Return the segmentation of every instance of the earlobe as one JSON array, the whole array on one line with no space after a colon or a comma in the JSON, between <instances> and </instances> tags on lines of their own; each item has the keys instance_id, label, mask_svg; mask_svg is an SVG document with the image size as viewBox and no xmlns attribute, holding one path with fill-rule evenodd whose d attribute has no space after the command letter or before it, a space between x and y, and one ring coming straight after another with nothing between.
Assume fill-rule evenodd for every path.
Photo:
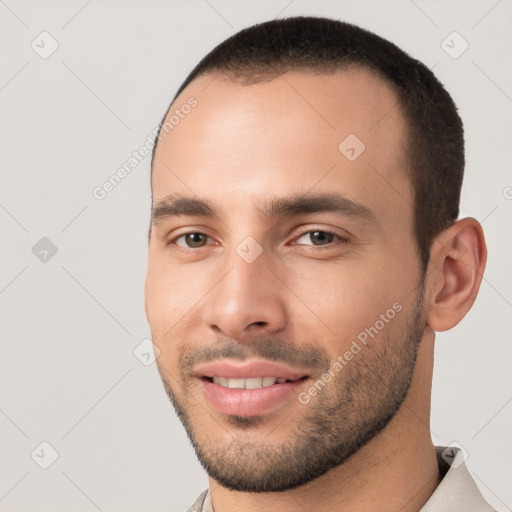
<instances>
[{"instance_id":1,"label":"earlobe","mask_svg":"<svg viewBox=\"0 0 512 512\"><path fill-rule=\"evenodd\" d=\"M427 277L427 285L429 289L427 311L427 323L435 331L445 331L457 325L470 309L475 301L481 282L486 262L487 252L482 226L474 218L466 218L458 221L438 236L433 244Z\"/></svg>"}]
</instances>

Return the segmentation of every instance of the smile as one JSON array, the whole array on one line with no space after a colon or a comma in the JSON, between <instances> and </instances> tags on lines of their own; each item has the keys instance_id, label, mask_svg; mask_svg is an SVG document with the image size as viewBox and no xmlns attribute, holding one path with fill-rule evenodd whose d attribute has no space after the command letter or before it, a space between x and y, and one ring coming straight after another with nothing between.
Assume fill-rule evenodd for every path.
<instances>
[{"instance_id":1,"label":"smile","mask_svg":"<svg viewBox=\"0 0 512 512\"><path fill-rule=\"evenodd\" d=\"M286 382L294 382L301 379L287 379L283 377L257 377L242 379L244 378L231 378L216 376L211 378L212 383L231 389L257 389L274 385L275 384L282 384Z\"/></svg>"}]
</instances>

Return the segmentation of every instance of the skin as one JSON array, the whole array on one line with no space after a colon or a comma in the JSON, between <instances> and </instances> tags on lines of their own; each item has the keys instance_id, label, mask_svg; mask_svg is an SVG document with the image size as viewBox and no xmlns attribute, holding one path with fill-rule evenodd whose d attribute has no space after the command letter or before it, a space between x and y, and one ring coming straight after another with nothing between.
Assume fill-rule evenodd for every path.
<instances>
[{"instance_id":1,"label":"skin","mask_svg":"<svg viewBox=\"0 0 512 512\"><path fill-rule=\"evenodd\" d=\"M372 341L373 354L393 353L403 337L404 328L418 312L417 295L423 277L412 227L412 192L403 155L408 131L391 88L368 70L353 68L330 74L294 71L268 82L244 86L212 74L195 79L176 99L172 111L194 96L199 105L159 141L153 168L152 187L154 206L171 194L208 200L217 216L187 215L165 217L151 226L145 300L153 341L161 352L156 362L163 381L189 415L197 440L207 453L219 448L228 454L232 445L277 449L297 434L297 425L329 400L343 384L343 371L322 392L324 396L306 406L292 399L247 427L210 408L197 383L190 383L180 372L180 358L231 339L249 352L258 338L271 337L300 352L313 342L331 363L350 348L350 343L397 301L404 308ZM239 493L209 479L213 507L219 512L258 510L263 511L342 510L417 511L425 503L440 481L430 430L430 396L435 332L452 328L465 316L476 298L487 255L481 226L473 219L461 219L435 239L424 283L424 301L419 313L421 329L416 362L407 395L388 425L345 461L307 484L279 493ZM273 198L336 192L371 210L377 222L329 211L267 218L260 214L261 206ZM348 134L356 134L367 148L351 163L337 148ZM235 249L250 235L261 245L262 254L251 264L242 259ZM307 232L334 231L348 241L335 240L326 246L314 246ZM209 243L199 248L186 248L183 233L206 233ZM372 353L366 348L349 363L354 369Z\"/></svg>"}]
</instances>

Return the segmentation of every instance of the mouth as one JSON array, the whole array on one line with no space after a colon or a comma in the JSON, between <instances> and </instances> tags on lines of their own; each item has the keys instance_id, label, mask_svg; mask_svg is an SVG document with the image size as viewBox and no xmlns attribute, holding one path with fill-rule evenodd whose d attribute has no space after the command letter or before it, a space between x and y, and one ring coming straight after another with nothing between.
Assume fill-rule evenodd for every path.
<instances>
[{"instance_id":1,"label":"mouth","mask_svg":"<svg viewBox=\"0 0 512 512\"><path fill-rule=\"evenodd\" d=\"M219 376L214 376L212 377L202 377L203 380L230 389L258 389L275 385L276 384L283 384L287 382L295 382L309 378L306 376L295 379L288 379L284 377L264 377L240 378L231 378Z\"/></svg>"},{"instance_id":2,"label":"mouth","mask_svg":"<svg viewBox=\"0 0 512 512\"><path fill-rule=\"evenodd\" d=\"M273 362L258 360L235 361L229 360L219 360L202 365L196 369L195 375L200 381L203 395L209 405L222 414L248 417L266 414L298 402L297 397L305 382L310 378L311 372L295 369Z\"/></svg>"}]
</instances>

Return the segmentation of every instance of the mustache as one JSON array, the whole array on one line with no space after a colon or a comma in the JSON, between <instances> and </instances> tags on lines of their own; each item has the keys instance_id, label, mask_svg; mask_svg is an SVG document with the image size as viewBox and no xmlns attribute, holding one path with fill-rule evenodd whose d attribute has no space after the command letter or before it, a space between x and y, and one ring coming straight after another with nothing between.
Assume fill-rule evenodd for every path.
<instances>
[{"instance_id":1,"label":"mustache","mask_svg":"<svg viewBox=\"0 0 512 512\"><path fill-rule=\"evenodd\" d=\"M233 359L242 361L251 358L262 358L270 361L282 363L292 366L297 366L319 371L329 367L330 361L326 353L314 343L294 343L273 337L266 336L254 338L248 341L241 342L230 338L226 338L198 346L189 346L181 355L179 359L180 374L185 375L192 375L194 367L199 364L221 359Z\"/></svg>"}]
</instances>

